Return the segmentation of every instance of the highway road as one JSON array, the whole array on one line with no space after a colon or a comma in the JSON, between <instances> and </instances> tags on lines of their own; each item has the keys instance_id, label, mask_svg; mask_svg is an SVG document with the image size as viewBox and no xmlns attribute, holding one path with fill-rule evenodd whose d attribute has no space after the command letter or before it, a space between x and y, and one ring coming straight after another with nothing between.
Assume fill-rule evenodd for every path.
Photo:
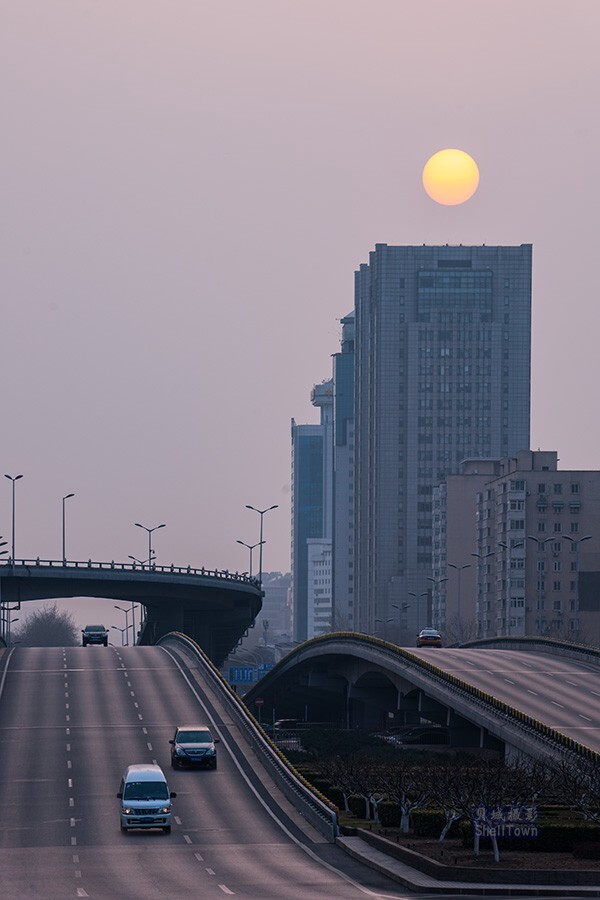
<instances>
[{"instance_id":1,"label":"highway road","mask_svg":"<svg viewBox=\"0 0 600 900\"><path fill-rule=\"evenodd\" d=\"M437 649L427 648L410 651L516 708L588 747L600 752L600 667L591 663L537 652L491 649Z\"/></svg>"},{"instance_id":2,"label":"highway road","mask_svg":"<svg viewBox=\"0 0 600 900\"><path fill-rule=\"evenodd\" d=\"M1 900L63 900L80 897L138 900L234 897L289 900L408 896L394 882L350 859L341 849L325 841L288 805L264 774L252 784L227 749L239 736L218 699L188 683L173 657L159 647L19 648L12 653L0 698L0 789L3 800L0 824ZM122 773L128 764L157 761L169 778L170 789L176 791L172 834L155 831L120 833L117 793ZM213 709L221 739L217 771L171 771L168 741L177 722L208 721L207 704ZM0 682L7 654L0 654Z\"/></svg>"}]
</instances>

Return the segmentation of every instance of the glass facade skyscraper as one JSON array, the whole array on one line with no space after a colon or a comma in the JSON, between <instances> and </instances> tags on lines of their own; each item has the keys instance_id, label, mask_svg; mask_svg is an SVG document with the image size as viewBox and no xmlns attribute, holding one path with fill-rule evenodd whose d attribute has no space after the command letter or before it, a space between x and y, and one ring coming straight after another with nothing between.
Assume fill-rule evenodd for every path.
<instances>
[{"instance_id":1,"label":"glass facade skyscraper","mask_svg":"<svg viewBox=\"0 0 600 900\"><path fill-rule=\"evenodd\" d=\"M428 606L421 598L432 588L432 488L448 473L456 473L463 458L503 458L530 447L531 246L389 246L381 243L370 255L368 264L361 265L355 276L355 587L354 628L371 633L385 632L402 643L413 641Z\"/></svg>"}]
</instances>

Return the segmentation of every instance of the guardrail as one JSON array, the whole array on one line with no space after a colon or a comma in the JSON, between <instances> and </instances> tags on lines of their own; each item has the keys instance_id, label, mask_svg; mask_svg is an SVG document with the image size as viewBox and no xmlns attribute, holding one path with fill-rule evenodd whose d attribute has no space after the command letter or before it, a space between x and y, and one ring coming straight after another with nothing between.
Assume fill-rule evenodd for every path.
<instances>
[{"instance_id":1,"label":"guardrail","mask_svg":"<svg viewBox=\"0 0 600 900\"><path fill-rule=\"evenodd\" d=\"M488 693L449 673L409 651L376 637L354 632L339 632L313 638L296 647L281 660L264 677L265 684L274 678L294 657L317 645L322 653L322 645L343 640L360 645L372 646L396 661L401 659L407 667L424 671L438 683L485 709L501 717L504 721L536 738L549 749L567 751L577 756L592 760L600 765L600 753L580 743Z\"/></svg>"},{"instance_id":2,"label":"guardrail","mask_svg":"<svg viewBox=\"0 0 600 900\"><path fill-rule=\"evenodd\" d=\"M81 570L82 569L133 571L148 574L164 574L168 575L177 574L216 578L245 583L260 587L260 580L243 573L233 573L226 570L212 570L204 567L196 568L190 565L184 566L176 566L172 564L166 566L135 564L137 563L103 562L89 560L81 561L44 560L39 558L33 559L15 559L14 564L11 559L0 560L0 569L18 569L36 567L44 567Z\"/></svg>"},{"instance_id":3,"label":"guardrail","mask_svg":"<svg viewBox=\"0 0 600 900\"><path fill-rule=\"evenodd\" d=\"M211 681L227 704L238 723L244 730L261 762L282 791L304 817L333 843L339 832L337 817L337 809L328 799L316 792L309 783L287 761L284 755L264 733L241 699L234 691L208 657L194 641L183 634L174 632L166 635L158 641L159 646L171 641L183 646L185 650L199 660Z\"/></svg>"}]
</instances>

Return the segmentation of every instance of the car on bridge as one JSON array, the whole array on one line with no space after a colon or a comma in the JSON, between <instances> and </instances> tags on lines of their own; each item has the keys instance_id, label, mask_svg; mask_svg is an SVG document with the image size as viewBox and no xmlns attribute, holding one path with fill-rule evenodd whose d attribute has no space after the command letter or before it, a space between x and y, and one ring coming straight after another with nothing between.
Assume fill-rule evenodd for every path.
<instances>
[{"instance_id":1,"label":"car on bridge","mask_svg":"<svg viewBox=\"0 0 600 900\"><path fill-rule=\"evenodd\" d=\"M157 765L136 764L128 767L123 776L117 797L120 801L120 810L121 830L125 832L132 828L161 828L164 833L171 833L171 800L177 796L175 792L170 792L162 769Z\"/></svg>"},{"instance_id":2,"label":"car on bridge","mask_svg":"<svg viewBox=\"0 0 600 900\"><path fill-rule=\"evenodd\" d=\"M217 756L215 744L220 742L220 738L213 738L207 726L203 725L188 725L186 726L177 726L173 739L169 741L171 745L171 764L173 769L195 767L217 769Z\"/></svg>"},{"instance_id":3,"label":"car on bridge","mask_svg":"<svg viewBox=\"0 0 600 900\"><path fill-rule=\"evenodd\" d=\"M84 647L90 644L100 644L106 646L108 645L108 631L104 625L86 625L82 632L82 644Z\"/></svg>"},{"instance_id":4,"label":"car on bridge","mask_svg":"<svg viewBox=\"0 0 600 900\"><path fill-rule=\"evenodd\" d=\"M442 648L442 636L438 630L431 628L423 628L417 636L416 646L419 648L428 646Z\"/></svg>"}]
</instances>

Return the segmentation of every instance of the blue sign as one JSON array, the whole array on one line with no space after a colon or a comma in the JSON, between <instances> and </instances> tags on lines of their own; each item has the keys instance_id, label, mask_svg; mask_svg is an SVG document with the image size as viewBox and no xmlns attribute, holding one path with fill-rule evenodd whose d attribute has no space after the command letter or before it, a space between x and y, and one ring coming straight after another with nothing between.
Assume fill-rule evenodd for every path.
<instances>
[{"instance_id":1,"label":"blue sign","mask_svg":"<svg viewBox=\"0 0 600 900\"><path fill-rule=\"evenodd\" d=\"M269 671L274 667L274 663L261 663L258 667L258 677L261 678Z\"/></svg>"},{"instance_id":2,"label":"blue sign","mask_svg":"<svg viewBox=\"0 0 600 900\"><path fill-rule=\"evenodd\" d=\"M251 666L238 666L229 668L229 681L237 683L251 683L256 680L255 673L255 668Z\"/></svg>"}]
</instances>

